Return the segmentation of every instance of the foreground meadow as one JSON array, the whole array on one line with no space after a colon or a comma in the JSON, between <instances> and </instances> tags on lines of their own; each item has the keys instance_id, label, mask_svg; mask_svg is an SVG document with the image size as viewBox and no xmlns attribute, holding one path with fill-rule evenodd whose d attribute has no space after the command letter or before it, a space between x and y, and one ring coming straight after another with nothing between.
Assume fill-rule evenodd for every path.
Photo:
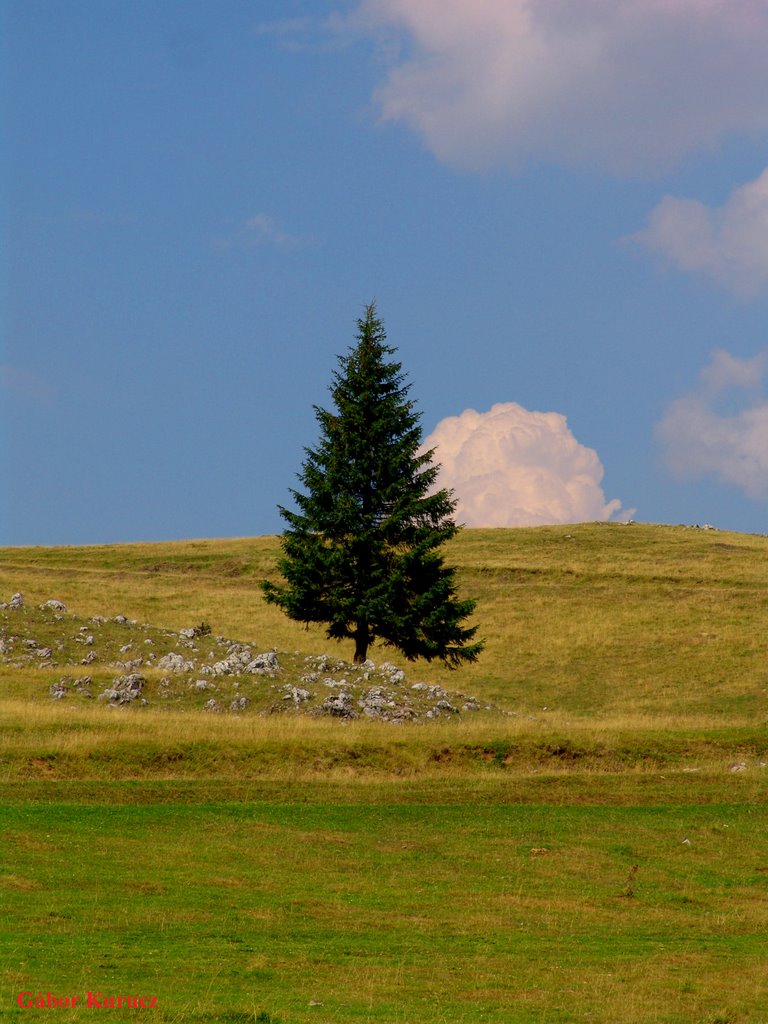
<instances>
[{"instance_id":1,"label":"foreground meadow","mask_svg":"<svg viewBox=\"0 0 768 1024\"><path fill-rule=\"evenodd\" d=\"M117 788L81 800L75 787L49 803L41 789L27 800L23 788L3 805L4 897L9 925L1 939L4 1015L12 1020L52 1014L50 1010L15 1009L17 992L156 996L155 1019L215 1021L527 1022L531 1021L760 1022L766 1019L765 931L767 906L765 847L757 841L764 826L764 807L741 803L649 807L511 803L503 783L467 790L482 802L463 803L454 785L450 803L427 798L400 804L390 788L305 783L287 800L277 791L217 800L212 792L177 803L168 789L143 802ZM86 1019L94 1010L56 1011L64 1019Z\"/></svg>"},{"instance_id":2,"label":"foreground meadow","mask_svg":"<svg viewBox=\"0 0 768 1024\"><path fill-rule=\"evenodd\" d=\"M764 1024L768 1019L765 936L768 929L766 662L763 624L768 600L768 540L662 527L587 526L534 530L464 532L451 550L489 646L478 665L451 675L435 666L406 666L408 677L462 689L511 713L452 715L416 725L247 713L207 715L192 701L156 702L157 673L148 670L149 705L114 708L87 701L49 699L60 667L0 668L0 1019L75 1021L135 1011L162 1022L456 1024L590 1021L611 1024ZM0 552L0 587L33 605L55 596L83 615L124 615L177 630L207 619L215 631L282 651L348 653L278 617L260 601L255 581L272 570L274 538L83 549L17 549ZM79 997L74 1009L18 1005L24 992L62 997ZM153 1009L108 1008L117 996L156 999Z\"/></svg>"}]
</instances>

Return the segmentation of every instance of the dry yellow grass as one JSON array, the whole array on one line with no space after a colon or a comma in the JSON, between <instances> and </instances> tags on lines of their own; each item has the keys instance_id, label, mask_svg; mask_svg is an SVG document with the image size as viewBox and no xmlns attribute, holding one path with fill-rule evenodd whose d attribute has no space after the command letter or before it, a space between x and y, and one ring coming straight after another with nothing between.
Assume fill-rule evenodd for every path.
<instances>
[{"instance_id":1,"label":"dry yellow grass","mask_svg":"<svg viewBox=\"0 0 768 1024\"><path fill-rule=\"evenodd\" d=\"M574 791L575 802L581 800L595 779L614 777L615 799L631 798L633 778L676 779L688 798L701 787L722 797L726 783L741 800L761 794L765 781L766 743L747 722L724 731L701 719L682 730L677 720L648 718L607 720L597 723L570 721L555 715L537 718L477 718L398 727L375 721L342 722L320 718L274 716L220 716L201 712L128 708L7 699L0 700L0 782L19 780L180 780L231 783L252 779L281 783L311 781L347 784L346 799L358 799L356 785L370 781L388 783L410 779L445 784L473 779L500 786L495 798L504 794L504 785L527 786L532 779L572 777L585 792ZM744 763L744 778L728 771L734 762Z\"/></svg>"},{"instance_id":2,"label":"dry yellow grass","mask_svg":"<svg viewBox=\"0 0 768 1024\"><path fill-rule=\"evenodd\" d=\"M410 677L472 693L524 713L537 713L544 707L567 713L613 718L646 714L768 720L768 662L763 638L768 593L768 538L661 526L586 524L578 526L507 530L464 530L446 550L447 559L458 567L462 594L477 598L476 620L488 644L479 662L450 675L440 664L407 666ZM267 648L350 657L350 646L326 640L322 627L304 628L264 602L257 583L274 572L279 549L277 538L258 538L94 547L7 549L0 551L0 591L23 590L32 603L58 596L81 615L122 613L157 625L180 629L206 619L217 632ZM377 647L371 656L403 664L396 651Z\"/></svg>"}]
</instances>

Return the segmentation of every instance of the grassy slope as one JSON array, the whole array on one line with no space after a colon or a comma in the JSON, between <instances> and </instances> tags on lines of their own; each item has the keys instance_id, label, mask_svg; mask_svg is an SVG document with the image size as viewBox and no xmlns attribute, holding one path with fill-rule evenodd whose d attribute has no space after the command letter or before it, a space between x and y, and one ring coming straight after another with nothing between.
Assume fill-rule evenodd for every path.
<instances>
[{"instance_id":1,"label":"grassy slope","mask_svg":"<svg viewBox=\"0 0 768 1024\"><path fill-rule=\"evenodd\" d=\"M410 667L410 677L452 686L526 713L546 708L588 716L682 715L747 721L764 720L768 709L768 678L764 636L768 597L768 538L663 526L588 524L580 526L509 530L465 530L446 554L458 566L463 593L478 598L476 617L488 646L480 661L451 676L439 665ZM306 630L263 602L257 583L273 573L279 544L272 538L82 548L24 548L0 550L0 593L23 589L32 603L57 596L80 614L122 614L162 626L184 628L206 619L215 631L268 648L350 656L349 644L337 646L318 628ZM372 657L399 662L395 652L377 649Z\"/></svg>"},{"instance_id":2,"label":"grassy slope","mask_svg":"<svg viewBox=\"0 0 768 1024\"><path fill-rule=\"evenodd\" d=\"M465 531L450 549L489 646L480 663L449 677L439 666L410 668L411 677L440 682L498 701L520 713L515 719L407 727L97 708L47 702L40 668L2 677L13 695L0 703L0 901L11 917L0 933L0 1015L19 1020L51 1019L47 1010L16 1010L20 990L156 994L160 1021L285 1024L535 1024L587 1020L601 1024L763 1024L768 1018L764 960L768 907L768 847L765 836L766 680L763 623L768 581L768 539L663 527L586 526L512 531ZM0 595L21 589L30 604L57 596L80 614L124 614L173 629L208 620L215 630L264 648L339 653L318 631L305 632L262 603L255 583L273 570L277 541L262 539L77 549L17 549L0 552ZM56 1019L89 1020L86 1009Z\"/></svg>"}]
</instances>

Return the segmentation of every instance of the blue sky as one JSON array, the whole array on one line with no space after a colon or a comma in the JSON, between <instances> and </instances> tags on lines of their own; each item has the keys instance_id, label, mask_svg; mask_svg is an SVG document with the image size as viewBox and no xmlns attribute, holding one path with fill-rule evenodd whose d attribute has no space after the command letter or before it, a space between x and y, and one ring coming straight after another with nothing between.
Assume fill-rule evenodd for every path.
<instances>
[{"instance_id":1,"label":"blue sky","mask_svg":"<svg viewBox=\"0 0 768 1024\"><path fill-rule=\"evenodd\" d=\"M766 533L768 519L768 331L768 5L747 0L585 0L576 8L559 0L373 0L345 3L223 0L5 0L2 9L4 153L1 390L3 413L2 544L60 544L267 534L282 529L276 505L286 503L306 446L318 439L312 404L325 405L336 357L354 343L356 318L374 297L459 504L460 519L474 526L605 518L712 524L727 529Z\"/></svg>"}]
</instances>

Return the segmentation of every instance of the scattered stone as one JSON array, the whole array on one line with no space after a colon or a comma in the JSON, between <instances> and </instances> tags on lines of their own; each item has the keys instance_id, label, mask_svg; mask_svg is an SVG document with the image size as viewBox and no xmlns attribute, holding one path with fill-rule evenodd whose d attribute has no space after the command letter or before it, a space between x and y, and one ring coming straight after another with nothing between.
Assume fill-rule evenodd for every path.
<instances>
[{"instance_id":1,"label":"scattered stone","mask_svg":"<svg viewBox=\"0 0 768 1024\"><path fill-rule=\"evenodd\" d=\"M402 670L397 668L394 664L387 662L383 662L380 667L380 671L388 677L389 682L394 683L401 683L405 678L405 672Z\"/></svg>"},{"instance_id":2,"label":"scattered stone","mask_svg":"<svg viewBox=\"0 0 768 1024\"><path fill-rule=\"evenodd\" d=\"M130 703L140 698L146 681L143 676L136 674L132 674L122 677L116 677L111 688L105 690L99 695L99 699L106 700L111 703L124 704Z\"/></svg>"},{"instance_id":3,"label":"scattered stone","mask_svg":"<svg viewBox=\"0 0 768 1024\"><path fill-rule=\"evenodd\" d=\"M435 719L482 710L502 712L465 695L445 691L441 686L418 682L411 684L403 671L391 662L375 663L372 659L354 665L328 655L306 656L297 651L278 656L275 650L260 652L251 645L211 635L201 627L178 631L137 624L125 616L80 618L65 611L66 606L55 598L28 609L19 595L16 629L4 625L0 639L0 662L20 667L67 665L70 672L97 662L115 670L113 683L103 682L90 693L90 681L79 684L76 676L45 682L50 700L96 696L111 707L145 704L144 665L160 669L152 688L164 701L191 701L205 705L207 710L239 712L252 708L263 713L300 713L349 720L359 718L394 723ZM255 685L255 676L276 678L274 685ZM78 644L87 648L82 659L74 655ZM130 626L122 636L113 624ZM58 635L51 627L60 619ZM226 687L216 676L228 677Z\"/></svg>"},{"instance_id":4,"label":"scattered stone","mask_svg":"<svg viewBox=\"0 0 768 1024\"><path fill-rule=\"evenodd\" d=\"M143 659L140 657L137 658L123 661L117 661L114 663L116 667L120 668L126 672L132 672L143 666Z\"/></svg>"},{"instance_id":5,"label":"scattered stone","mask_svg":"<svg viewBox=\"0 0 768 1024\"><path fill-rule=\"evenodd\" d=\"M232 674L238 671L242 671L242 667L230 657L216 662L212 665L204 665L200 671L218 676L223 675Z\"/></svg>"},{"instance_id":6,"label":"scattered stone","mask_svg":"<svg viewBox=\"0 0 768 1024\"><path fill-rule=\"evenodd\" d=\"M185 660L182 655L176 652L172 652L160 658L157 664L158 668L175 672L185 672L192 671L195 667L193 662Z\"/></svg>"},{"instance_id":7,"label":"scattered stone","mask_svg":"<svg viewBox=\"0 0 768 1024\"><path fill-rule=\"evenodd\" d=\"M75 687L79 695L88 698L92 698L92 693L90 687L93 679L89 676L84 676L74 681Z\"/></svg>"},{"instance_id":8,"label":"scattered stone","mask_svg":"<svg viewBox=\"0 0 768 1024\"><path fill-rule=\"evenodd\" d=\"M743 771L747 769L747 764L744 762L738 762L740 763L735 763L729 766L729 772L733 773L737 773Z\"/></svg>"},{"instance_id":9,"label":"scattered stone","mask_svg":"<svg viewBox=\"0 0 768 1024\"><path fill-rule=\"evenodd\" d=\"M389 716L385 720L392 724L401 724L417 717L416 713L412 708L403 706L398 708Z\"/></svg>"},{"instance_id":10,"label":"scattered stone","mask_svg":"<svg viewBox=\"0 0 768 1024\"><path fill-rule=\"evenodd\" d=\"M351 695L345 691L341 691L339 694L327 697L325 701L321 704L319 710L321 714L326 714L347 719L356 719L358 716L353 707L353 700Z\"/></svg>"},{"instance_id":11,"label":"scattered stone","mask_svg":"<svg viewBox=\"0 0 768 1024\"><path fill-rule=\"evenodd\" d=\"M10 600L8 607L14 610L17 610L23 607L24 602L23 599L23 594L20 592L16 592L18 593L13 594Z\"/></svg>"},{"instance_id":12,"label":"scattered stone","mask_svg":"<svg viewBox=\"0 0 768 1024\"><path fill-rule=\"evenodd\" d=\"M392 699L392 695L388 693L381 687L376 687L369 690L358 702L364 714L369 717L388 720L391 712L398 708L396 701Z\"/></svg>"},{"instance_id":13,"label":"scattered stone","mask_svg":"<svg viewBox=\"0 0 768 1024\"><path fill-rule=\"evenodd\" d=\"M235 644L231 647L227 657L211 665L202 666L201 671L217 676L222 675L256 674L274 677L281 669L275 652L271 651L254 656L250 648Z\"/></svg>"},{"instance_id":14,"label":"scattered stone","mask_svg":"<svg viewBox=\"0 0 768 1024\"><path fill-rule=\"evenodd\" d=\"M297 707L311 699L311 692L305 689L297 687L291 687L287 693L283 697L284 700L291 700L294 704Z\"/></svg>"},{"instance_id":15,"label":"scattered stone","mask_svg":"<svg viewBox=\"0 0 768 1024\"><path fill-rule=\"evenodd\" d=\"M257 655L249 665L247 671L258 674L273 674L279 671L280 667L278 659L274 650Z\"/></svg>"},{"instance_id":16,"label":"scattered stone","mask_svg":"<svg viewBox=\"0 0 768 1024\"><path fill-rule=\"evenodd\" d=\"M370 679L371 675L375 672L376 668L375 663L370 659L366 659L366 661L361 664L354 666L362 679L366 681Z\"/></svg>"},{"instance_id":17,"label":"scattered stone","mask_svg":"<svg viewBox=\"0 0 768 1024\"><path fill-rule=\"evenodd\" d=\"M69 685L72 681L70 677L66 677L50 685L51 700L57 700L64 699L67 695L69 691Z\"/></svg>"},{"instance_id":18,"label":"scattered stone","mask_svg":"<svg viewBox=\"0 0 768 1024\"><path fill-rule=\"evenodd\" d=\"M347 664L339 659L334 659L326 654L316 656L309 656L305 658L305 663L313 667L320 672L335 672L347 670Z\"/></svg>"}]
</instances>

